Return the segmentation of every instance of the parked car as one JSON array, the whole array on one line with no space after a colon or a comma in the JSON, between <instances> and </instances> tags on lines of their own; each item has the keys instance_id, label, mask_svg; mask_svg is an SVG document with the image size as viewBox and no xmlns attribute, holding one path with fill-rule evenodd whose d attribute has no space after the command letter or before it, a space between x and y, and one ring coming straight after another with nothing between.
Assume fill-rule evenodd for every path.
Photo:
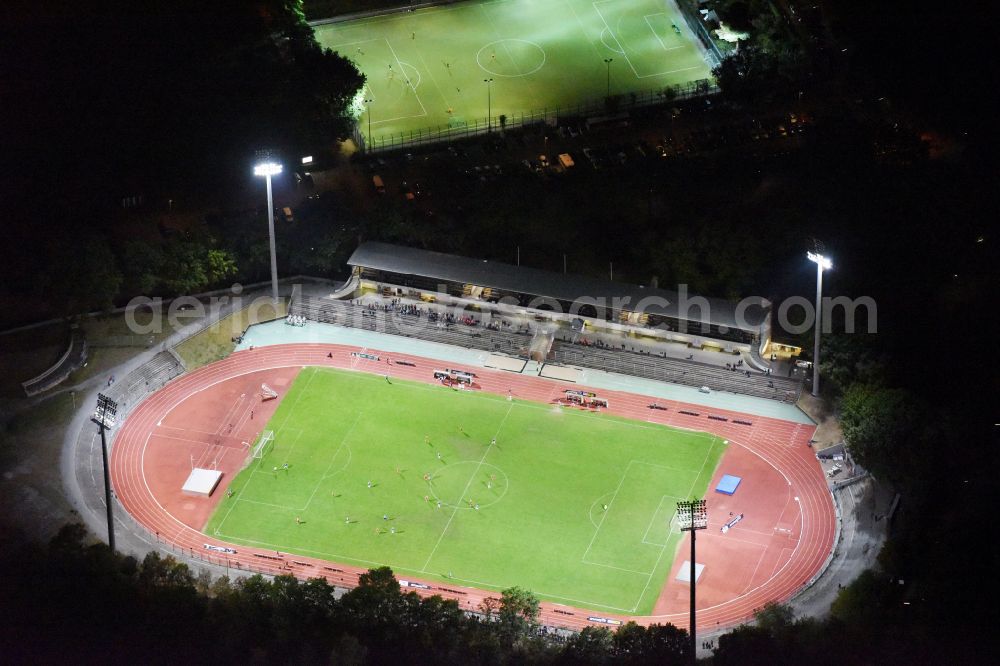
<instances>
[{"instance_id":1,"label":"parked car","mask_svg":"<svg viewBox=\"0 0 1000 666\"><path fill-rule=\"evenodd\" d=\"M411 201L415 199L415 195L412 189L406 181L401 182L401 190L406 200Z\"/></svg>"}]
</instances>

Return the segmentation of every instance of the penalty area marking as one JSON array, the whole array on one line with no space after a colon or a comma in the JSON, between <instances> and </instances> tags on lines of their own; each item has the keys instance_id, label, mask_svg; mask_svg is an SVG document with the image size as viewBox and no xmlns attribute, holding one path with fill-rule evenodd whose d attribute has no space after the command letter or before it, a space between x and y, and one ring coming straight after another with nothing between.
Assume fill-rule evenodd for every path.
<instances>
[{"instance_id":1,"label":"penalty area marking","mask_svg":"<svg viewBox=\"0 0 1000 666\"><path fill-rule=\"evenodd\" d=\"M339 49L352 46L378 41L379 38L369 38L371 39L360 40L351 42L343 43L328 47L331 50L340 53Z\"/></svg>"},{"instance_id":2,"label":"penalty area marking","mask_svg":"<svg viewBox=\"0 0 1000 666\"><path fill-rule=\"evenodd\" d=\"M623 56L637 78L642 78L637 71L624 49L624 47L621 42L611 29L610 26L598 7L599 2L596 1L591 4L604 24L606 29L608 32L618 45L620 50L616 51ZM609 2L614 0L603 0L603 2ZM602 42L603 40L603 31L602 33Z\"/></svg>"},{"instance_id":3,"label":"penalty area marking","mask_svg":"<svg viewBox=\"0 0 1000 666\"><path fill-rule=\"evenodd\" d=\"M616 48L607 42L606 36L614 39L614 37L608 27L606 27L601 31L601 35L600 39L602 44L610 51L617 54L624 55L624 52L619 42L618 48ZM617 42L617 39L614 40Z\"/></svg>"},{"instance_id":4,"label":"penalty area marking","mask_svg":"<svg viewBox=\"0 0 1000 666\"><path fill-rule=\"evenodd\" d=\"M604 514L581 560L581 563L596 566L647 576L647 581L643 589L639 594L633 607L625 612L635 612L648 590L651 582L659 567L669 542L661 544L649 543L644 539L648 534L650 527L647 527L646 533L643 538L643 543L655 547L659 547L659 553L651 571L647 572L626 569L612 565L589 561L587 557L592 546L608 513L612 508L614 500L617 496L633 464L637 463L667 469L674 469L665 466L648 463L634 459L629 462L611 499L608 503L608 510ZM650 526L655 519L664 498L672 496L662 495L650 523ZM701 473L699 470L692 485L692 489ZM706 463L713 447L709 447L709 451L705 459ZM674 470L690 472L692 470ZM702 471L705 463L703 462Z\"/></svg>"},{"instance_id":5,"label":"penalty area marking","mask_svg":"<svg viewBox=\"0 0 1000 666\"><path fill-rule=\"evenodd\" d=\"M622 50L618 52L625 58L637 79L640 79L667 75L701 68L701 66L694 66L652 73L650 74L640 75L626 52L625 51L620 39L615 35L603 14L602 14L597 4L602 4L615 1L616 0L596 0L592 5L604 24L608 31Z\"/></svg>"},{"instance_id":6,"label":"penalty area marking","mask_svg":"<svg viewBox=\"0 0 1000 666\"><path fill-rule=\"evenodd\" d=\"M414 117L428 116L426 108L423 104L421 99L414 86L408 82L407 84L413 92L422 111L422 113L414 116L406 116L407 118ZM384 38L385 42L397 64L402 75L404 71L403 64L399 59L392 45L387 38Z\"/></svg>"},{"instance_id":7,"label":"penalty area marking","mask_svg":"<svg viewBox=\"0 0 1000 666\"><path fill-rule=\"evenodd\" d=\"M650 17L657 16L666 16L666 12L659 12L661 13L648 14L643 17L650 29L652 33L660 44L664 51L670 51L684 48L687 45L682 45L671 47L667 47L649 20Z\"/></svg>"},{"instance_id":8,"label":"penalty area marking","mask_svg":"<svg viewBox=\"0 0 1000 666\"><path fill-rule=\"evenodd\" d=\"M599 497L593 502L588 511L588 516L592 524L596 528L600 528L597 522L593 520L594 507L599 503L605 504L601 501L605 498L612 493L606 493Z\"/></svg>"},{"instance_id":9,"label":"penalty area marking","mask_svg":"<svg viewBox=\"0 0 1000 666\"><path fill-rule=\"evenodd\" d=\"M648 526L646 531L643 536L642 543L653 546L660 547L664 547L668 544L652 542L647 540L650 530L652 529L658 515L665 499L670 499L676 501L683 501L682 498L675 497L670 495L663 495L660 500ZM669 530L672 533L675 522L676 509L668 522Z\"/></svg>"},{"instance_id":10,"label":"penalty area marking","mask_svg":"<svg viewBox=\"0 0 1000 666\"><path fill-rule=\"evenodd\" d=\"M414 76L407 76L407 82L411 89L415 92L416 88L422 83L422 76L417 67L407 62L400 62L400 66L405 69L405 67L414 72ZM416 83L412 83L415 77Z\"/></svg>"}]
</instances>

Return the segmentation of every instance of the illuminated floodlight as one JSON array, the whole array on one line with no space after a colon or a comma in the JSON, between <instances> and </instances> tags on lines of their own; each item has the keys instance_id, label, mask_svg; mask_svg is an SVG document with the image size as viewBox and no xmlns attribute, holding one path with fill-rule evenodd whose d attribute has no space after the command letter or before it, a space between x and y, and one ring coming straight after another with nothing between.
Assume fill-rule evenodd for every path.
<instances>
[{"instance_id":1,"label":"illuminated floodlight","mask_svg":"<svg viewBox=\"0 0 1000 666\"><path fill-rule=\"evenodd\" d=\"M813 379L812 394L815 398L819 396L820 337L822 312L822 283L823 271L832 269L832 261L821 253L817 252L807 251L807 258L817 264L816 301L813 367ZM817 242L817 249L821 249L821 244Z\"/></svg>"},{"instance_id":2,"label":"illuminated floodlight","mask_svg":"<svg viewBox=\"0 0 1000 666\"><path fill-rule=\"evenodd\" d=\"M821 269L828 270L832 268L832 261L828 258L821 254L812 252L807 252L808 259L816 263Z\"/></svg>"},{"instance_id":3,"label":"illuminated floodlight","mask_svg":"<svg viewBox=\"0 0 1000 666\"><path fill-rule=\"evenodd\" d=\"M254 175L265 177L266 183L268 223L269 227L270 260L271 266L272 298L275 303L279 301L276 255L276 247L274 227L274 210L271 177L282 172L282 165L269 160L266 152L258 152L258 158L265 160L254 166Z\"/></svg>"},{"instance_id":4,"label":"illuminated floodlight","mask_svg":"<svg viewBox=\"0 0 1000 666\"><path fill-rule=\"evenodd\" d=\"M312 163L313 162L313 158L310 154L310 156L305 156L301 158L301 162L303 165L307 165Z\"/></svg>"},{"instance_id":5,"label":"illuminated floodlight","mask_svg":"<svg viewBox=\"0 0 1000 666\"><path fill-rule=\"evenodd\" d=\"M109 429L113 428L116 424L117 416L118 403L104 394L98 394L97 407L92 418L93 421L104 428Z\"/></svg>"},{"instance_id":6,"label":"illuminated floodlight","mask_svg":"<svg viewBox=\"0 0 1000 666\"><path fill-rule=\"evenodd\" d=\"M282 165L274 162L264 162L254 166L254 175L268 177L282 173Z\"/></svg>"},{"instance_id":7,"label":"illuminated floodlight","mask_svg":"<svg viewBox=\"0 0 1000 666\"><path fill-rule=\"evenodd\" d=\"M706 529L708 522L706 500L699 500L683 501L677 503L677 513L678 523L681 531L689 531Z\"/></svg>"}]
</instances>

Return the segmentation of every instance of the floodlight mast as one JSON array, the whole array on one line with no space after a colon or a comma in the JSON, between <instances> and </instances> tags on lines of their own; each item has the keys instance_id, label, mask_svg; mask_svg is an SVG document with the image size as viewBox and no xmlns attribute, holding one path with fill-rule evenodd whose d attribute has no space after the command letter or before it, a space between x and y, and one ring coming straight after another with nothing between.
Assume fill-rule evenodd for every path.
<instances>
[{"instance_id":1,"label":"floodlight mast","mask_svg":"<svg viewBox=\"0 0 1000 666\"><path fill-rule=\"evenodd\" d=\"M117 411L117 403L103 394L98 394L97 407L93 419L99 426L101 439L105 492L106 513L108 533L108 542L112 553L116 550L113 516L113 507L111 497L111 490L105 430L114 425Z\"/></svg>"},{"instance_id":2,"label":"floodlight mast","mask_svg":"<svg viewBox=\"0 0 1000 666\"><path fill-rule=\"evenodd\" d=\"M367 113L368 131L368 135L366 139L366 151L370 149L368 144L373 142L371 131L371 125L372 121L371 114L371 105L375 100L372 98L366 98L364 101L366 105Z\"/></svg>"},{"instance_id":3,"label":"floodlight mast","mask_svg":"<svg viewBox=\"0 0 1000 666\"><path fill-rule=\"evenodd\" d=\"M488 125L487 132L490 133L491 131L491 86L494 78L488 78L483 81L487 84L488 100L488 112L487 117Z\"/></svg>"},{"instance_id":4,"label":"floodlight mast","mask_svg":"<svg viewBox=\"0 0 1000 666\"><path fill-rule=\"evenodd\" d=\"M697 530L706 529L708 520L707 516L706 499L677 502L677 513L680 531L690 531L691 541L691 548L689 578L690 590L690 626L689 630L690 646L690 659L692 664L697 661L696 632L696 551L695 546Z\"/></svg>"},{"instance_id":5,"label":"floodlight mast","mask_svg":"<svg viewBox=\"0 0 1000 666\"><path fill-rule=\"evenodd\" d=\"M255 175L265 177L266 181L270 250L272 293L273 302L278 303L278 287L274 222L274 213L272 191L271 176L282 173L282 165L268 160L255 166L254 171Z\"/></svg>"},{"instance_id":6,"label":"floodlight mast","mask_svg":"<svg viewBox=\"0 0 1000 666\"><path fill-rule=\"evenodd\" d=\"M813 367L813 379L812 394L815 398L819 396L819 373L820 351L820 343L822 308L822 279L824 270L832 268L832 260L817 252L807 252L807 258L817 264L816 303L814 344Z\"/></svg>"}]
</instances>

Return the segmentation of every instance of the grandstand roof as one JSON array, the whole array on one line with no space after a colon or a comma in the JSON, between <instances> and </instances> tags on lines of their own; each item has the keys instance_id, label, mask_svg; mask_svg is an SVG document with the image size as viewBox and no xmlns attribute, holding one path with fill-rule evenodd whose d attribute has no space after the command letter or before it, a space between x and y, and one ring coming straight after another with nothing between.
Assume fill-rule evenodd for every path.
<instances>
[{"instance_id":1,"label":"grandstand roof","mask_svg":"<svg viewBox=\"0 0 1000 666\"><path fill-rule=\"evenodd\" d=\"M638 311L757 332L767 316L771 304L765 299L756 297L746 299L741 322L736 322L737 306L723 299L706 298L709 311L706 316L692 300L699 297L692 294L686 295L691 309L682 317L678 292L555 272L377 242L363 242L346 262L351 266L492 288L506 291L567 301L599 299L614 309ZM613 299L618 299L619 306L615 306Z\"/></svg>"}]
</instances>

